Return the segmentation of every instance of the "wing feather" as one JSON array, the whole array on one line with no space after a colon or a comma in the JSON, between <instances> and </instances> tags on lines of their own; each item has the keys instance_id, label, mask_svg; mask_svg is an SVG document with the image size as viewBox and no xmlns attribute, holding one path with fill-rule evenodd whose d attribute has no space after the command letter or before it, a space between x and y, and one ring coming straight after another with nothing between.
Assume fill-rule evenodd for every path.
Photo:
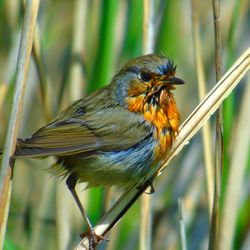
<instances>
[{"instance_id":1,"label":"wing feather","mask_svg":"<svg viewBox=\"0 0 250 250\"><path fill-rule=\"evenodd\" d=\"M126 149L138 143L146 137L152 132L143 119L137 114L129 112L122 107L116 107L116 114L112 108L106 108L97 112L89 112L78 117L68 118L65 120L55 120L46 126L40 129L29 138L22 140L18 140L15 155L17 157L36 157L59 156L57 157L83 153L92 154L97 154L102 151L110 151Z\"/></svg>"}]
</instances>

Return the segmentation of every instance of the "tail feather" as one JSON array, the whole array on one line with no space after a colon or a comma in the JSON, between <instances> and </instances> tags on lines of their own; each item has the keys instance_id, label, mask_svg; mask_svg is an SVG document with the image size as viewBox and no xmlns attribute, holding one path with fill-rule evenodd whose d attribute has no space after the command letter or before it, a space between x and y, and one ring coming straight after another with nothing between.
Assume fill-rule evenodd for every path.
<instances>
[{"instance_id":1,"label":"tail feather","mask_svg":"<svg viewBox=\"0 0 250 250\"><path fill-rule=\"evenodd\" d=\"M22 145L22 140L18 138L15 151L13 155L13 158L44 158L48 156L53 155L53 152L46 152L46 150L40 148L32 147L26 147ZM2 159L3 151L2 147L1 149L0 147L0 160ZM47 151L49 151L48 149Z\"/></svg>"},{"instance_id":2,"label":"tail feather","mask_svg":"<svg viewBox=\"0 0 250 250\"><path fill-rule=\"evenodd\" d=\"M23 140L22 139L18 139L17 141L16 148L14 153L14 157L17 158L26 158L24 157L33 158L44 158L50 155L51 155L51 151L50 153L45 150L42 148L35 147L31 147L27 146Z\"/></svg>"},{"instance_id":3,"label":"tail feather","mask_svg":"<svg viewBox=\"0 0 250 250\"><path fill-rule=\"evenodd\" d=\"M21 139L18 139L16 147L14 154L14 158L29 157L41 157L41 154L39 154L37 149L35 148L24 148L19 146ZM2 158L3 152L3 148L0 148L0 161Z\"/></svg>"},{"instance_id":4,"label":"tail feather","mask_svg":"<svg viewBox=\"0 0 250 250\"><path fill-rule=\"evenodd\" d=\"M82 152L82 148L78 146L69 146L54 148L40 147L32 146L24 140L20 139L18 139L15 152L14 154L14 158L26 158L24 157L31 158L45 158L51 156L63 156L81 153Z\"/></svg>"}]
</instances>

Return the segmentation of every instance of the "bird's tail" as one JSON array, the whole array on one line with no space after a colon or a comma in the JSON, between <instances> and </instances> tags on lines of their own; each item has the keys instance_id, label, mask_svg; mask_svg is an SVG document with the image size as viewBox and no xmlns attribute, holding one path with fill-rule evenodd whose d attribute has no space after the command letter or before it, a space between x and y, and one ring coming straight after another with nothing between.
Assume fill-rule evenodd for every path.
<instances>
[{"instance_id":1,"label":"bird's tail","mask_svg":"<svg viewBox=\"0 0 250 250\"><path fill-rule=\"evenodd\" d=\"M46 152L46 149L42 150L38 147L31 147L24 141L26 140L18 139L17 138L16 148L12 156L14 158L44 158L54 154L51 154L51 150L49 148ZM2 160L3 151L3 148L0 148L0 164Z\"/></svg>"},{"instance_id":2,"label":"bird's tail","mask_svg":"<svg viewBox=\"0 0 250 250\"><path fill-rule=\"evenodd\" d=\"M22 144L23 140L21 139L17 139L16 148L12 156L12 157L16 158L35 157L37 156L35 155L34 157L34 151L33 153L34 149L32 152L32 147L31 149L29 148L22 147ZM3 153L3 148L0 148L0 162L1 164Z\"/></svg>"},{"instance_id":3,"label":"bird's tail","mask_svg":"<svg viewBox=\"0 0 250 250\"><path fill-rule=\"evenodd\" d=\"M29 143L26 142L26 140L18 139L17 142L15 151L13 157L16 158L44 158L49 156L52 155L48 153L51 151L47 150L41 150L41 148L37 147L30 146ZM43 152L44 151L46 152Z\"/></svg>"}]
</instances>

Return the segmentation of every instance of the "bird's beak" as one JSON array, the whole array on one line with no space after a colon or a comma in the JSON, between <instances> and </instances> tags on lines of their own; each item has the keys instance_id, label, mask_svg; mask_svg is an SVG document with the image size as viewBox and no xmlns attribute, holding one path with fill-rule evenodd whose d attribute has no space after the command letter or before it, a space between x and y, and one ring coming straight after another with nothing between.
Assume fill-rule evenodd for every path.
<instances>
[{"instance_id":1,"label":"bird's beak","mask_svg":"<svg viewBox=\"0 0 250 250\"><path fill-rule=\"evenodd\" d=\"M181 79L175 76L165 76L165 75L161 77L159 83L160 84L167 84L167 83L171 85L181 85L185 83L184 80Z\"/></svg>"},{"instance_id":2,"label":"bird's beak","mask_svg":"<svg viewBox=\"0 0 250 250\"><path fill-rule=\"evenodd\" d=\"M174 76L170 76L168 79L168 81L170 84L177 85L181 85L185 83L184 80L181 79Z\"/></svg>"}]
</instances>

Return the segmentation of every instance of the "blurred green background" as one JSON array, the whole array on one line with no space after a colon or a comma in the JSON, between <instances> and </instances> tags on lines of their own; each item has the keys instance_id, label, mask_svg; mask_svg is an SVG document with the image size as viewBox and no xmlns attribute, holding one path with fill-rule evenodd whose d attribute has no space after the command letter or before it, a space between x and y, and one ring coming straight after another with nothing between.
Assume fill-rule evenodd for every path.
<instances>
[{"instance_id":1,"label":"blurred green background","mask_svg":"<svg viewBox=\"0 0 250 250\"><path fill-rule=\"evenodd\" d=\"M143 28L143 0L77 0L73 1L61 0L45 0L40 2L37 29L37 37L41 47L43 71L39 74L34 56L31 61L19 136L24 138L30 135L57 113L75 100L109 83L113 75L126 61L142 54ZM72 249L79 240L79 234L84 231L84 224L74 202L62 180L55 178L45 170L54 162L52 158L42 160L19 160L15 163L13 192L4 249ZM206 189L205 172L201 133L199 132L156 181L155 186L156 191L152 196L153 221L152 242L152 249L180 249L177 199L183 197L183 213L186 230L188 249L207 249L209 229L208 199ZM155 0L153 21L155 37L155 52L167 55L177 64L177 75L185 80L186 84L177 88L175 93L182 121L189 115L199 102L192 25L193 7L191 1ZM22 2L15 0L0 0L0 147L4 143L9 117L14 86L17 57L23 18ZM222 48L223 68L224 73L250 44L250 2L246 0L221 1ZM196 1L198 8L199 27L202 57L208 91L215 83L213 11L211 1ZM224 108L225 153L224 158L221 211L223 211L223 201L227 188L227 177L230 170L230 160L234 152L234 134L242 97L245 89L246 78L226 101ZM98 249L139 249L140 213L140 204L138 200L111 233L109 242L101 245ZM240 207L238 208L233 249L250 249L250 191L249 178L250 172L250 153L240 195ZM81 185L77 189L94 225L104 212L104 190L97 188L85 191ZM214 152L214 141L215 135L214 116L211 120L212 136L212 152ZM111 203L119 197L120 190L112 190Z\"/></svg>"}]
</instances>

